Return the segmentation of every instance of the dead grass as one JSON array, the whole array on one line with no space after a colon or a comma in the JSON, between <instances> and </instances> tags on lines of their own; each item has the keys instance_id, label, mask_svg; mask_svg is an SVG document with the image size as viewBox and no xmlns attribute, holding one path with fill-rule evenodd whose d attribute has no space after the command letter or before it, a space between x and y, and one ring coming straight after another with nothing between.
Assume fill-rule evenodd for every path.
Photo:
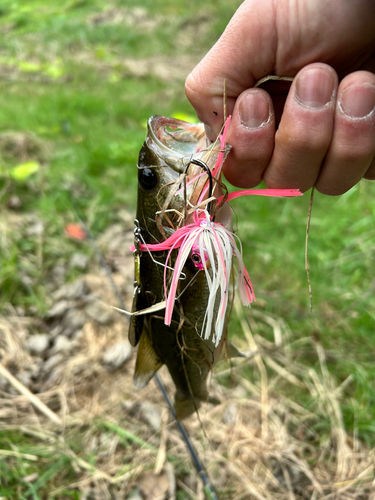
<instances>
[{"instance_id":1,"label":"dead grass","mask_svg":"<svg viewBox=\"0 0 375 500\"><path fill-rule=\"evenodd\" d=\"M221 371L212 377L211 394L223 402L216 406L205 405L200 414L204 432L196 415L185 423L220 499L304 500L329 499L374 499L374 450L369 450L353 435L348 435L344 427L340 406L343 386L337 386L327 370L324 350L318 342L313 345L319 360L319 370L308 369L291 357L288 347L288 331L283 321L255 310L255 314L236 308L246 340L241 347L250 357L233 364L232 368L221 366ZM83 498L125 498L135 489L142 490L148 499L175 498L177 488L192 498L204 499L202 486L192 466L184 442L172 422L164 403L153 382L142 392L132 386L134 358L120 369L110 372L103 362L103 350L126 336L127 325L121 316L117 318L110 326L101 326L93 321L86 321L74 352L48 373L41 376L35 397L59 419L41 412L27 393L21 394L17 386L3 383L0 398L2 431L17 429L26 435L31 435L50 450L51 457L63 456L68 458L74 470L74 480L54 488L50 495L55 496L67 488L81 492ZM0 346L2 367L17 376L26 366L31 370L36 361L26 349L26 340L30 331L37 328L36 320L13 316L0 320ZM87 276L90 289L106 297L107 302L112 300L104 277ZM273 327L274 342L268 342L253 334L252 328L264 321ZM309 409L302 407L297 400L284 395L296 389L310 393L314 402ZM3 461L20 452L15 448L0 450ZM173 384L164 368L160 376L172 394ZM252 381L245 372L252 366L257 375ZM93 463L86 458L93 454L97 457ZM116 276L117 283L121 288L121 278Z\"/></svg>"}]
</instances>

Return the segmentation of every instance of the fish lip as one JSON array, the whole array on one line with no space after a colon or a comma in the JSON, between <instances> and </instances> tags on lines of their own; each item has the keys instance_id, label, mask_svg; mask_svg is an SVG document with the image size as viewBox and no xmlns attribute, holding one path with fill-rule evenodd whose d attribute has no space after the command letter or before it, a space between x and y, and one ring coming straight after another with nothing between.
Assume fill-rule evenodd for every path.
<instances>
[{"instance_id":1,"label":"fish lip","mask_svg":"<svg viewBox=\"0 0 375 500\"><path fill-rule=\"evenodd\" d=\"M160 155L160 150L166 152L162 157L166 164L178 173L184 173L187 165L191 160L197 151L195 150L189 154L185 155L177 150L169 147L158 137L158 132L161 128L165 128L169 125L173 128L184 128L184 126L194 127L194 125L188 122L173 118L170 118L158 115L150 117L147 124L149 138L153 141L155 146L160 149L158 150ZM198 145L199 141L192 140L190 143ZM203 124L197 124L197 127L201 126L204 133L204 128Z\"/></svg>"}]
</instances>

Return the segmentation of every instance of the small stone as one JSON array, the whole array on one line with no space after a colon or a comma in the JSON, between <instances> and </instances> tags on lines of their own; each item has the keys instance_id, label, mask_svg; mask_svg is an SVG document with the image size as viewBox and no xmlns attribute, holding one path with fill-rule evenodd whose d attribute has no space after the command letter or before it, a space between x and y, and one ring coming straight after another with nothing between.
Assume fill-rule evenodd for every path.
<instances>
[{"instance_id":1,"label":"small stone","mask_svg":"<svg viewBox=\"0 0 375 500\"><path fill-rule=\"evenodd\" d=\"M8 385L8 380L3 377L0 374L0 390L5 391Z\"/></svg>"},{"instance_id":2,"label":"small stone","mask_svg":"<svg viewBox=\"0 0 375 500\"><path fill-rule=\"evenodd\" d=\"M132 352L132 348L128 340L123 340L107 348L103 356L103 361L109 369L116 369L123 365L126 361L130 359Z\"/></svg>"},{"instance_id":3,"label":"small stone","mask_svg":"<svg viewBox=\"0 0 375 500\"><path fill-rule=\"evenodd\" d=\"M44 230L44 225L40 218L33 214L31 214L27 219L26 233L26 237L40 236L43 234Z\"/></svg>"},{"instance_id":4,"label":"small stone","mask_svg":"<svg viewBox=\"0 0 375 500\"><path fill-rule=\"evenodd\" d=\"M86 269L88 264L89 258L87 255L79 253L74 253L71 258L69 262L69 267L81 270L85 270Z\"/></svg>"},{"instance_id":5,"label":"small stone","mask_svg":"<svg viewBox=\"0 0 375 500\"><path fill-rule=\"evenodd\" d=\"M27 340L27 346L29 350L32 354L40 355L44 353L47 349L49 346L49 341L50 339L48 334L45 334L41 333L43 334L38 334L30 335Z\"/></svg>"},{"instance_id":6,"label":"small stone","mask_svg":"<svg viewBox=\"0 0 375 500\"><path fill-rule=\"evenodd\" d=\"M55 292L53 297L55 301L59 301L63 299L76 300L83 298L88 293L88 289L86 281L84 279L80 279L72 283L65 285Z\"/></svg>"},{"instance_id":7,"label":"small stone","mask_svg":"<svg viewBox=\"0 0 375 500\"><path fill-rule=\"evenodd\" d=\"M59 324L52 328L49 334L51 339L53 339L57 337L62 332L63 328L62 324Z\"/></svg>"},{"instance_id":8,"label":"small stone","mask_svg":"<svg viewBox=\"0 0 375 500\"><path fill-rule=\"evenodd\" d=\"M7 203L7 207L11 209L16 210L20 209L22 206L22 202L20 198L16 195L11 195Z\"/></svg>"},{"instance_id":9,"label":"small stone","mask_svg":"<svg viewBox=\"0 0 375 500\"><path fill-rule=\"evenodd\" d=\"M66 273L67 271L66 267L62 264L57 264L57 265L53 267L50 274L53 282L55 283L62 284L65 280Z\"/></svg>"},{"instance_id":10,"label":"small stone","mask_svg":"<svg viewBox=\"0 0 375 500\"><path fill-rule=\"evenodd\" d=\"M139 488L137 486L135 489L134 487L126 498L126 500L144 500L144 498Z\"/></svg>"},{"instance_id":11,"label":"small stone","mask_svg":"<svg viewBox=\"0 0 375 500\"><path fill-rule=\"evenodd\" d=\"M71 342L67 337L63 335L58 335L55 339L53 350L54 353L65 353L69 351L71 347Z\"/></svg>"},{"instance_id":12,"label":"small stone","mask_svg":"<svg viewBox=\"0 0 375 500\"><path fill-rule=\"evenodd\" d=\"M128 412L129 412L133 411L135 406L135 402L130 400L124 400L122 403L122 407Z\"/></svg>"},{"instance_id":13,"label":"small stone","mask_svg":"<svg viewBox=\"0 0 375 500\"><path fill-rule=\"evenodd\" d=\"M230 404L226 409L226 410L223 416L223 421L224 423L229 425L233 425L236 423L237 409L237 405L235 404Z\"/></svg>"},{"instance_id":14,"label":"small stone","mask_svg":"<svg viewBox=\"0 0 375 500\"><path fill-rule=\"evenodd\" d=\"M69 285L66 296L69 299L73 300L77 300L82 298L86 295L88 294L88 287L86 282L84 279L80 279Z\"/></svg>"},{"instance_id":15,"label":"small stone","mask_svg":"<svg viewBox=\"0 0 375 500\"><path fill-rule=\"evenodd\" d=\"M15 308L15 309L17 316L21 317L25 316L25 309L23 307L19 306L18 306L16 307Z\"/></svg>"},{"instance_id":16,"label":"small stone","mask_svg":"<svg viewBox=\"0 0 375 500\"><path fill-rule=\"evenodd\" d=\"M65 315L63 319L63 327L61 331L62 334L68 337L72 336L75 332L83 327L85 323L86 319L86 315L82 310L74 309L69 309Z\"/></svg>"},{"instance_id":17,"label":"small stone","mask_svg":"<svg viewBox=\"0 0 375 500\"><path fill-rule=\"evenodd\" d=\"M92 319L98 323L102 325L106 325L110 324L113 320L113 313L109 306L107 306L98 300L93 300L95 301L90 302L86 305L85 310L86 314Z\"/></svg>"},{"instance_id":18,"label":"small stone","mask_svg":"<svg viewBox=\"0 0 375 500\"><path fill-rule=\"evenodd\" d=\"M147 401L143 401L140 405L140 411L144 419L151 427L154 431L158 431L160 429L161 421L161 408Z\"/></svg>"},{"instance_id":19,"label":"small stone","mask_svg":"<svg viewBox=\"0 0 375 500\"><path fill-rule=\"evenodd\" d=\"M72 337L72 341L73 339L77 344L78 345L83 338L84 337L83 330L84 329L80 329L75 332Z\"/></svg>"},{"instance_id":20,"label":"small stone","mask_svg":"<svg viewBox=\"0 0 375 500\"><path fill-rule=\"evenodd\" d=\"M153 470L146 470L140 474L137 480L137 486L138 486L146 499L151 500L155 500L165 498L170 498L172 497L168 494L173 487L170 481L170 475L166 470L162 470L160 474L156 474Z\"/></svg>"},{"instance_id":21,"label":"small stone","mask_svg":"<svg viewBox=\"0 0 375 500\"><path fill-rule=\"evenodd\" d=\"M34 473L29 475L22 478L23 481L27 483L29 483L36 482L39 478L38 472L37 474L36 472Z\"/></svg>"},{"instance_id":22,"label":"small stone","mask_svg":"<svg viewBox=\"0 0 375 500\"><path fill-rule=\"evenodd\" d=\"M65 300L61 300L58 302L56 302L48 312L47 315L49 318L62 317L70 307L70 305L69 301Z\"/></svg>"},{"instance_id":23,"label":"small stone","mask_svg":"<svg viewBox=\"0 0 375 500\"><path fill-rule=\"evenodd\" d=\"M32 375L31 371L26 370L18 373L16 375L17 380L23 385L28 388L30 385Z\"/></svg>"},{"instance_id":24,"label":"small stone","mask_svg":"<svg viewBox=\"0 0 375 500\"><path fill-rule=\"evenodd\" d=\"M58 354L55 354L50 357L45 361L43 369L44 369L44 372L49 372L64 360L64 356L60 353L56 353Z\"/></svg>"}]
</instances>

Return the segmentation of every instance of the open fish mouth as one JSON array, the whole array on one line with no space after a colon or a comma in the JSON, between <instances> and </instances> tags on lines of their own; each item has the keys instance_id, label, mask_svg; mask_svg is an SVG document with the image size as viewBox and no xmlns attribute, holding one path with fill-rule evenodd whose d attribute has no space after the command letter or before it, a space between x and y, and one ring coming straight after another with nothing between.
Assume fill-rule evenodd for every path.
<instances>
[{"instance_id":1,"label":"open fish mouth","mask_svg":"<svg viewBox=\"0 0 375 500\"><path fill-rule=\"evenodd\" d=\"M173 153L187 159L206 147L206 137L203 123L193 124L176 119L159 116L153 116L148 121L148 132L152 138L159 147L167 152Z\"/></svg>"}]
</instances>

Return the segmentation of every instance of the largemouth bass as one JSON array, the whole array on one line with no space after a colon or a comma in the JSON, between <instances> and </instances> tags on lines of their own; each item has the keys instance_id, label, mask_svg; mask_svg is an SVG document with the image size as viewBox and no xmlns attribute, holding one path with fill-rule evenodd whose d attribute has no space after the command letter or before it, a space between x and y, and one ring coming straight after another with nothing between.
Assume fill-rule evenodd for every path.
<instances>
[{"instance_id":1,"label":"largemouth bass","mask_svg":"<svg viewBox=\"0 0 375 500\"><path fill-rule=\"evenodd\" d=\"M220 183L216 182L210 194L208 188L208 175L202 165L213 171L220 154L225 157L230 148L222 148L220 142L208 146L202 124L193 125L176 119L153 116L148 123L148 134L139 155L138 170L138 194L135 236L135 251L136 271L133 311L149 310L165 301L165 281L170 285L172 272L177 260L178 249L170 251L147 251L154 245L164 241L179 229L192 223L195 207L207 208L207 202L203 199L210 195L220 196ZM216 257L211 255L211 261L202 263L199 251L192 251L183 266L176 285L176 297L169 326L165 324L164 309L132 317L129 332L129 339L133 347L139 343L133 384L142 389L164 363L167 367L176 387L175 410L178 419L185 418L198 409L201 403L209 399L207 380L209 372L226 351L229 356L236 354L236 350L231 346L227 350L227 334L226 330L233 294L233 287L228 287L225 316L219 341L215 329L215 319L219 314L220 301L218 297L211 298L211 315L208 319L206 313L209 306L209 287L207 279L212 273L210 266L217 266ZM215 222L230 230L232 215L228 204L223 204L215 213ZM202 328L205 328L205 338L202 338ZM233 262L227 262L227 270ZM141 245L144 251L138 251Z\"/></svg>"}]
</instances>

